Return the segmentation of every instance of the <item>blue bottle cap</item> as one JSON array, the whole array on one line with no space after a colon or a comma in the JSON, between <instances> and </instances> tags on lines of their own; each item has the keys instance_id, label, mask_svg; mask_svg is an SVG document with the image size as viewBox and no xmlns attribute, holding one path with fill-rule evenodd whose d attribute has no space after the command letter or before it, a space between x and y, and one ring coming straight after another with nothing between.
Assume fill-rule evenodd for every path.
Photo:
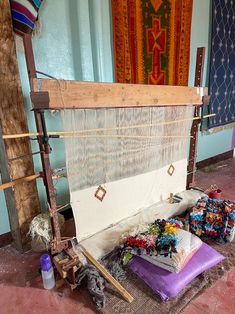
<instances>
[{"instance_id":1,"label":"blue bottle cap","mask_svg":"<svg viewBox=\"0 0 235 314\"><path fill-rule=\"evenodd\" d=\"M49 254L44 254L40 257L40 261L41 269L44 271L49 271L52 266L51 258L50 258Z\"/></svg>"}]
</instances>

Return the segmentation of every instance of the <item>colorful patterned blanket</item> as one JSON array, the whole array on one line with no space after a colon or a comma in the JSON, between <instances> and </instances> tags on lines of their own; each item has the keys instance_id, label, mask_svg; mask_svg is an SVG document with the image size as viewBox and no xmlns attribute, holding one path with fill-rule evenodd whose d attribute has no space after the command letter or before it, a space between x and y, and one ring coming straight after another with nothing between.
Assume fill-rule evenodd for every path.
<instances>
[{"instance_id":1,"label":"colorful patterned blanket","mask_svg":"<svg viewBox=\"0 0 235 314\"><path fill-rule=\"evenodd\" d=\"M123 264L126 265L132 257L134 255L148 255L152 256L161 255L165 257L170 256L172 259L172 253L176 252L176 246L179 241L178 233L181 226L181 222L170 219L166 220L162 219L158 219L153 223L146 226L146 231L133 235L123 236L124 242L122 245L122 254Z\"/></svg>"},{"instance_id":2,"label":"colorful patterned blanket","mask_svg":"<svg viewBox=\"0 0 235 314\"><path fill-rule=\"evenodd\" d=\"M229 241L231 242L234 236L235 226L235 203L228 201L212 199L207 197L203 197L198 201L196 206L192 210L190 214L190 231L194 233L199 236L208 236L212 238L218 239L221 241Z\"/></svg>"},{"instance_id":3,"label":"colorful patterned blanket","mask_svg":"<svg viewBox=\"0 0 235 314\"><path fill-rule=\"evenodd\" d=\"M188 79L190 44L191 19L192 13L192 0L182 0L178 1L172 0L112 0L113 34L116 77L116 82L133 83L180 85L187 85Z\"/></svg>"},{"instance_id":4,"label":"colorful patterned blanket","mask_svg":"<svg viewBox=\"0 0 235 314\"><path fill-rule=\"evenodd\" d=\"M11 6L13 25L14 30L17 34L21 35L24 33L31 33L34 29L36 21L38 16L38 12L43 0L10 0Z\"/></svg>"},{"instance_id":5,"label":"colorful patterned blanket","mask_svg":"<svg viewBox=\"0 0 235 314\"><path fill-rule=\"evenodd\" d=\"M202 242L198 237L182 229L183 225L181 221L171 218L167 219L169 220L159 219L153 223L148 225L144 231L135 235L131 230L131 235L124 237L124 242L121 246L122 252L122 262L125 266L135 254L137 255L153 264L158 266L171 272L180 272L182 269L201 246Z\"/></svg>"}]
</instances>

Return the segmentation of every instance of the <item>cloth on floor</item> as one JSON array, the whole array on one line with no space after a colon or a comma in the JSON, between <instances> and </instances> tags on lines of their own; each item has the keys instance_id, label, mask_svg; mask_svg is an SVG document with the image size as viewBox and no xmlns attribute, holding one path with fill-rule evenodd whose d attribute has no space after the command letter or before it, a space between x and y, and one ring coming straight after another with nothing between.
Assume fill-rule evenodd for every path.
<instances>
[{"instance_id":1,"label":"cloth on floor","mask_svg":"<svg viewBox=\"0 0 235 314\"><path fill-rule=\"evenodd\" d=\"M116 248L102 259L101 258L101 262L103 265L117 281L122 282L126 280L126 273L124 269L121 264L121 259L122 251L120 247L116 247Z\"/></svg>"},{"instance_id":2,"label":"cloth on floor","mask_svg":"<svg viewBox=\"0 0 235 314\"><path fill-rule=\"evenodd\" d=\"M88 264L87 263L81 270L78 274L76 280L77 280L77 284L80 285L83 279L87 277L87 286L88 290L91 295L94 302L98 308L102 308L105 306L106 300L105 293L104 295L105 282L104 278L101 276L95 266Z\"/></svg>"},{"instance_id":3,"label":"cloth on floor","mask_svg":"<svg viewBox=\"0 0 235 314\"><path fill-rule=\"evenodd\" d=\"M101 259L101 263L111 274L114 278L120 282L124 282L126 279L126 272L121 262L122 250L120 246L118 246L114 248L114 250Z\"/></svg>"},{"instance_id":4,"label":"cloth on floor","mask_svg":"<svg viewBox=\"0 0 235 314\"><path fill-rule=\"evenodd\" d=\"M194 233L199 236L208 236L212 238L217 239L222 242L230 241L234 238L235 222L235 203L229 201L212 199L205 196L200 199L192 210L190 214L190 230Z\"/></svg>"}]
</instances>

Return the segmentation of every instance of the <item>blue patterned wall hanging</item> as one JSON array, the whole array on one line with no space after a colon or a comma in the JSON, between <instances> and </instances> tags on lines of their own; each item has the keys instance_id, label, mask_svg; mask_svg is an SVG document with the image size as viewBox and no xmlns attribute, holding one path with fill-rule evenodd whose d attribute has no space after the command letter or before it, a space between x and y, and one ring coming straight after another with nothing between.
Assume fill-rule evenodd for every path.
<instances>
[{"instance_id":1,"label":"blue patterned wall hanging","mask_svg":"<svg viewBox=\"0 0 235 314\"><path fill-rule=\"evenodd\" d=\"M210 107L210 113L216 113L216 117L211 118L209 121L209 128L224 125L230 123L235 122L235 0L212 0L212 22L211 55L211 59L209 81L209 91L211 96Z\"/></svg>"}]
</instances>

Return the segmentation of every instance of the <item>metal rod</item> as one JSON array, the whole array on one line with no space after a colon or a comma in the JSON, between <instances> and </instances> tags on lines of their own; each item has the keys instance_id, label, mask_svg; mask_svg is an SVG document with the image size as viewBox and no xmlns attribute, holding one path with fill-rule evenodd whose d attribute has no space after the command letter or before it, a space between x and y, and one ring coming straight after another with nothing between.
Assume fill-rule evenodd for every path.
<instances>
[{"instance_id":1,"label":"metal rod","mask_svg":"<svg viewBox=\"0 0 235 314\"><path fill-rule=\"evenodd\" d=\"M196 161L197 153L198 133L199 121L201 120L194 120L191 128L191 132L190 133L192 137L190 141L190 146L189 159L188 163L187 172L189 173L187 177L187 188L191 188L190 187L193 183L195 179ZM202 85L203 77L204 62L205 56L205 47L201 47L197 49L196 65L195 72L195 77L194 86L199 87ZM196 107L195 106L194 117L198 117L200 112L200 108Z\"/></svg>"},{"instance_id":2,"label":"metal rod","mask_svg":"<svg viewBox=\"0 0 235 314\"><path fill-rule=\"evenodd\" d=\"M29 34L24 34L23 38L23 42L24 46L26 63L28 75L30 86L32 90L32 78L36 78L37 77L36 73L36 69L34 57L32 43L31 35Z\"/></svg>"},{"instance_id":3,"label":"metal rod","mask_svg":"<svg viewBox=\"0 0 235 314\"><path fill-rule=\"evenodd\" d=\"M56 210L57 207L56 202L56 198L55 191L53 183L52 174L53 174L50 163L49 154L51 151L50 147L48 143L48 136L45 123L44 114L38 110L34 112L37 132L43 136L38 136L38 141L41 154L40 153L43 172L43 176L47 197L48 203L51 210ZM32 82L33 78L37 77L34 57L32 43L32 39L30 34L24 34L23 39L25 52L26 62L31 90L33 89ZM63 247L60 242L61 238L60 228L59 224L58 215L56 211L52 216L52 226L54 238L53 243L52 253L62 251Z\"/></svg>"},{"instance_id":4,"label":"metal rod","mask_svg":"<svg viewBox=\"0 0 235 314\"><path fill-rule=\"evenodd\" d=\"M36 70L36 73L39 74L40 74L47 77L52 79L56 79L56 78L50 75L40 71Z\"/></svg>"},{"instance_id":5,"label":"metal rod","mask_svg":"<svg viewBox=\"0 0 235 314\"><path fill-rule=\"evenodd\" d=\"M30 154L23 155L9 159L8 161L11 162L16 160L30 157L41 153L39 150L38 152L34 152Z\"/></svg>"},{"instance_id":6,"label":"metal rod","mask_svg":"<svg viewBox=\"0 0 235 314\"><path fill-rule=\"evenodd\" d=\"M38 137L38 140L41 153L41 159L43 172L44 184L46 191L48 203L50 207L50 210L55 211L57 207L56 202L56 198L55 191L52 178L52 170L50 164L49 154L50 152L50 148L44 146L49 146L48 141L46 144L45 142L45 138L43 141L42 137ZM55 251L56 251L59 245L56 245L60 242L61 236L59 222L57 213L55 212L52 216L52 223L53 233L55 237L54 250ZM43 123L42 119L43 115L39 112L35 111L35 116L37 129L39 133L43 133L44 129L43 128Z\"/></svg>"}]
</instances>

